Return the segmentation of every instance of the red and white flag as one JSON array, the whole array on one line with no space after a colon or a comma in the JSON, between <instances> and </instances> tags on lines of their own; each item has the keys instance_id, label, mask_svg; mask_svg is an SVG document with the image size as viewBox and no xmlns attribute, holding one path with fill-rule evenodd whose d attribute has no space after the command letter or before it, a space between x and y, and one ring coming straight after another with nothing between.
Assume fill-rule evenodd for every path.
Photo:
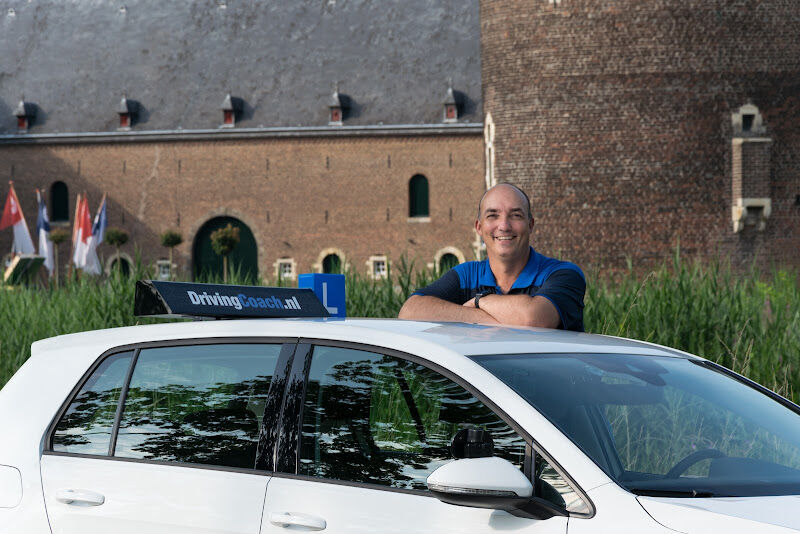
<instances>
[{"instance_id":1,"label":"red and white flag","mask_svg":"<svg viewBox=\"0 0 800 534\"><path fill-rule=\"evenodd\" d=\"M83 268L86 263L86 255L88 248L88 242L91 235L91 220L86 196L84 195L79 199L74 222L73 241L73 263L78 268Z\"/></svg>"},{"instance_id":2,"label":"red and white flag","mask_svg":"<svg viewBox=\"0 0 800 534\"><path fill-rule=\"evenodd\" d=\"M35 254L35 248L13 185L13 182L9 182L10 189L0 221L0 231L12 225L14 234L14 239L12 249L12 253L17 254Z\"/></svg>"}]
</instances>

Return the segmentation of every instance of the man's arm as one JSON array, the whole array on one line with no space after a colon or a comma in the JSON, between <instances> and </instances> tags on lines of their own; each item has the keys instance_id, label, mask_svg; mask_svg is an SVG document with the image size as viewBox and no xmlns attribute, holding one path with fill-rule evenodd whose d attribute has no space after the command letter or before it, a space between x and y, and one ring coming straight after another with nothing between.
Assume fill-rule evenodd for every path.
<instances>
[{"instance_id":1,"label":"man's arm","mask_svg":"<svg viewBox=\"0 0 800 534\"><path fill-rule=\"evenodd\" d=\"M495 320L487 313L477 308L465 308L462 304L470 292L466 292L463 288L459 275L456 271L457 268L449 271L440 278L428 286L417 291L405 302L398 315L402 319L430 320L441 321L456 321L473 323L496 324Z\"/></svg>"},{"instance_id":2,"label":"man's arm","mask_svg":"<svg viewBox=\"0 0 800 534\"><path fill-rule=\"evenodd\" d=\"M498 322L492 315L481 309L464 305L457 304L432 296L412 295L403 305L398 315L400 319L432 320L441 321L452 321L487 324L497 324ZM482 307L486 295L480 302Z\"/></svg>"},{"instance_id":3,"label":"man's arm","mask_svg":"<svg viewBox=\"0 0 800 534\"><path fill-rule=\"evenodd\" d=\"M483 311L498 323L510 325L552 328L558 328L561 324L561 319L555 305L547 298L540 296L533 296L522 294L509 295L489 294L482 297L479 302L480 307L479 311ZM461 306L467 310L474 306L474 298Z\"/></svg>"}]
</instances>

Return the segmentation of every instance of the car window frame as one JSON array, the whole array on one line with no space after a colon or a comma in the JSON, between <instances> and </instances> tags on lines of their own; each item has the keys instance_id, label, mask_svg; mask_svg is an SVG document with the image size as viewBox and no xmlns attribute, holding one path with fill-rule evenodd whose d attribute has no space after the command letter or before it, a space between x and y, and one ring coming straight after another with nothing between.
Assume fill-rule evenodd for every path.
<instances>
[{"instance_id":1,"label":"car window frame","mask_svg":"<svg viewBox=\"0 0 800 534\"><path fill-rule=\"evenodd\" d=\"M298 474L299 457L306 389L314 347L319 346L357 350L403 359L423 366L443 376L466 390L514 430L526 443L524 474L533 485L533 466L536 454L541 456L575 491L586 504L590 512L567 512L569 516L587 519L595 515L596 508L587 494L555 459L520 425L486 395L462 377L429 359L407 352L366 343L305 337L299 339L295 350L289 382L285 390L286 399L283 406L276 449L277 459L273 476L277 477L400 493L436 498L430 491L391 487L369 483L324 478Z\"/></svg>"},{"instance_id":2,"label":"car window frame","mask_svg":"<svg viewBox=\"0 0 800 534\"><path fill-rule=\"evenodd\" d=\"M140 342L117 346L104 351L86 370L69 393L52 419L43 438L42 454L44 455L151 464L263 475L272 475L275 471L276 448L286 392L286 380L290 372L298 344L298 337L232 336L228 337L190 338ZM223 344L280 345L278 360L266 397L266 406L278 404L280 410L276 412L265 411L258 439L255 467L253 469L151 459L118 457L108 454L102 455L53 450L54 435L58 424L85 384L106 359L120 353L133 352L118 401L110 439L109 452L114 449L129 385L141 350L166 347L185 346L216 345Z\"/></svg>"}]
</instances>

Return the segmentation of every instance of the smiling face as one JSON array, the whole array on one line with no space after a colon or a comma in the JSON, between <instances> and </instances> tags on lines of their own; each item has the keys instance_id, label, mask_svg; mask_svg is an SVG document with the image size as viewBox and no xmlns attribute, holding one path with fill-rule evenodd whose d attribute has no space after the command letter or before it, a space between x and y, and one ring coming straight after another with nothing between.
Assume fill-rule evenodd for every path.
<instances>
[{"instance_id":1,"label":"smiling face","mask_svg":"<svg viewBox=\"0 0 800 534\"><path fill-rule=\"evenodd\" d=\"M524 196L514 187L504 184L500 184L491 189L485 194L479 209L479 217L476 223L476 229L486 245L487 253L490 260L496 259L504 261L527 261L531 233L534 221L530 214L528 204Z\"/></svg>"}]
</instances>

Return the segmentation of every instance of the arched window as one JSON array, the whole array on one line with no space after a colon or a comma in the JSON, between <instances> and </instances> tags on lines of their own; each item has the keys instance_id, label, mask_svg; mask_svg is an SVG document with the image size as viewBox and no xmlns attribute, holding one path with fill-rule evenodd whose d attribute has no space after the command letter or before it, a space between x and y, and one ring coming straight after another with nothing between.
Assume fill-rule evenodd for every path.
<instances>
[{"instance_id":1,"label":"arched window","mask_svg":"<svg viewBox=\"0 0 800 534\"><path fill-rule=\"evenodd\" d=\"M50 196L51 204L50 215L51 221L69 221L69 208L68 187L64 182L58 181L51 185Z\"/></svg>"},{"instance_id":2,"label":"arched window","mask_svg":"<svg viewBox=\"0 0 800 534\"><path fill-rule=\"evenodd\" d=\"M325 256L322 262L322 272L326 274L340 274L342 271L342 262L340 257L336 254L329 254Z\"/></svg>"},{"instance_id":3,"label":"arched window","mask_svg":"<svg viewBox=\"0 0 800 534\"><path fill-rule=\"evenodd\" d=\"M409 217L429 217L429 204L428 181L426 177L420 174L412 176L409 182Z\"/></svg>"},{"instance_id":4,"label":"arched window","mask_svg":"<svg viewBox=\"0 0 800 534\"><path fill-rule=\"evenodd\" d=\"M233 273L243 283L248 280L251 284L258 278L258 253L257 244L250 228L242 221L233 217L225 216L219 216L209 220L198 230L194 240L193 249L193 272L195 280L213 281L223 278L224 263L222 257L214 251L211 240L211 234L216 230L230 225L239 228L240 241L228 256L228 265L229 273Z\"/></svg>"},{"instance_id":5,"label":"arched window","mask_svg":"<svg viewBox=\"0 0 800 534\"><path fill-rule=\"evenodd\" d=\"M459 259L455 255L450 253L446 253L441 256L438 267L440 272L446 272L454 267L459 264Z\"/></svg>"}]
</instances>

